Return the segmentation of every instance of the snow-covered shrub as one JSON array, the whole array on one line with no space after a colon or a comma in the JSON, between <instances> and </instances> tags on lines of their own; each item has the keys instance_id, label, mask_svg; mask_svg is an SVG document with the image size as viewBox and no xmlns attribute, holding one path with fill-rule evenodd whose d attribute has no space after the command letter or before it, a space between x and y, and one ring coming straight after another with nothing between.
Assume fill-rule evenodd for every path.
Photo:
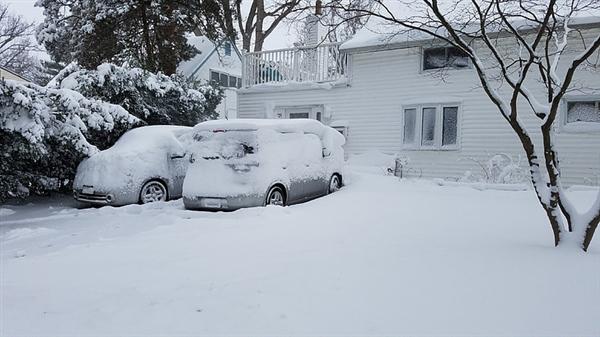
<instances>
[{"instance_id":1,"label":"snow-covered shrub","mask_svg":"<svg viewBox=\"0 0 600 337\"><path fill-rule=\"evenodd\" d=\"M142 123L139 119L131 115L120 106L93 99L89 99L72 90L41 87L34 84L22 84L12 81L0 81L0 153L2 157L0 161L0 201L7 198L25 196L31 193L39 194L46 191L69 186L77 166L81 159L98 151L94 143L89 140L95 135L103 135L103 140L107 138L117 138L125 130Z\"/></svg>"},{"instance_id":2,"label":"snow-covered shrub","mask_svg":"<svg viewBox=\"0 0 600 337\"><path fill-rule=\"evenodd\" d=\"M180 75L167 76L161 73L155 74L139 68L127 68L108 63L103 63L94 70L82 69L75 64L71 64L54 79L49 85L51 87L75 90L87 97L94 98L120 105L130 113L151 125L162 124L168 124L192 126L203 121L217 118L219 114L215 111L222 98L222 90L206 84L201 84L188 81Z\"/></svg>"},{"instance_id":3,"label":"snow-covered shrub","mask_svg":"<svg viewBox=\"0 0 600 337\"><path fill-rule=\"evenodd\" d=\"M474 161L481 169L481 173L474 173L470 171L467 171L460 180L464 182L477 182L495 184L517 184L526 182L528 178L528 173L520 166L520 158L516 161L510 156L506 154L496 154L485 160L478 160L470 157L469 160Z\"/></svg>"}]
</instances>

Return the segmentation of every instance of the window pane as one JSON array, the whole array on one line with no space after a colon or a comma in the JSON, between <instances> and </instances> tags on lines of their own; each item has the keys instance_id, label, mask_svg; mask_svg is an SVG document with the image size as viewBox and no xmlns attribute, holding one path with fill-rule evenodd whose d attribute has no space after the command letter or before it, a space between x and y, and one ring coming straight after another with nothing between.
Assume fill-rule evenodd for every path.
<instances>
[{"instance_id":1,"label":"window pane","mask_svg":"<svg viewBox=\"0 0 600 337\"><path fill-rule=\"evenodd\" d=\"M309 118L309 113L307 112L304 112L300 113L289 113L289 118L292 119L305 118Z\"/></svg>"},{"instance_id":2,"label":"window pane","mask_svg":"<svg viewBox=\"0 0 600 337\"><path fill-rule=\"evenodd\" d=\"M243 87L242 86L242 80L241 78L237 78L237 83L236 87L239 88Z\"/></svg>"},{"instance_id":3,"label":"window pane","mask_svg":"<svg viewBox=\"0 0 600 337\"><path fill-rule=\"evenodd\" d=\"M442 141L442 145L452 145L456 144L457 140L457 119L458 107L443 107L443 118Z\"/></svg>"},{"instance_id":4,"label":"window pane","mask_svg":"<svg viewBox=\"0 0 600 337\"><path fill-rule=\"evenodd\" d=\"M210 80L217 83L219 82L219 73L217 72L211 71L210 74Z\"/></svg>"},{"instance_id":5,"label":"window pane","mask_svg":"<svg viewBox=\"0 0 600 337\"><path fill-rule=\"evenodd\" d=\"M404 109L404 129L403 144L414 144L415 135L416 121L416 109L413 108L409 109Z\"/></svg>"},{"instance_id":6,"label":"window pane","mask_svg":"<svg viewBox=\"0 0 600 337\"><path fill-rule=\"evenodd\" d=\"M600 123L600 109L597 102L589 101L585 101L581 102L569 102L567 112L567 123L580 122L593 122Z\"/></svg>"},{"instance_id":7,"label":"window pane","mask_svg":"<svg viewBox=\"0 0 600 337\"><path fill-rule=\"evenodd\" d=\"M232 47L230 42L225 42L224 45L224 52L226 56L230 56L231 54Z\"/></svg>"},{"instance_id":8,"label":"window pane","mask_svg":"<svg viewBox=\"0 0 600 337\"><path fill-rule=\"evenodd\" d=\"M445 48L431 48L429 49L425 49L423 53L424 60L423 61L423 69L427 70L428 69L437 69L445 67L447 63L446 60L446 52Z\"/></svg>"},{"instance_id":9,"label":"window pane","mask_svg":"<svg viewBox=\"0 0 600 337\"><path fill-rule=\"evenodd\" d=\"M236 87L237 78L233 76L229 76L229 87Z\"/></svg>"},{"instance_id":10,"label":"window pane","mask_svg":"<svg viewBox=\"0 0 600 337\"><path fill-rule=\"evenodd\" d=\"M318 121L322 121L321 120L322 113L320 112L316 112L316 118Z\"/></svg>"},{"instance_id":11,"label":"window pane","mask_svg":"<svg viewBox=\"0 0 600 337\"><path fill-rule=\"evenodd\" d=\"M422 134L421 145L431 146L434 145L435 132L436 110L435 108L423 108L422 113L423 111L422 118Z\"/></svg>"},{"instance_id":12,"label":"window pane","mask_svg":"<svg viewBox=\"0 0 600 337\"><path fill-rule=\"evenodd\" d=\"M228 75L224 74L220 74L220 78L219 82L220 86L225 87L227 87L228 83Z\"/></svg>"},{"instance_id":13,"label":"window pane","mask_svg":"<svg viewBox=\"0 0 600 337\"><path fill-rule=\"evenodd\" d=\"M447 61L449 66L456 68L464 68L469 66L469 60L466 54L460 50L456 48L452 47L448 48L447 49L448 59Z\"/></svg>"}]
</instances>

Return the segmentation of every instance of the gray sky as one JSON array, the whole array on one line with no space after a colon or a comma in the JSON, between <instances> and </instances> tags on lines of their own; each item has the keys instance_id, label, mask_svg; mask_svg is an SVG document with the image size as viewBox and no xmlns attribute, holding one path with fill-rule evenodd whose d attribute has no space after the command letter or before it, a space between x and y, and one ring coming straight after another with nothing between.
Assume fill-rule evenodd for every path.
<instances>
[{"instance_id":1,"label":"gray sky","mask_svg":"<svg viewBox=\"0 0 600 337\"><path fill-rule=\"evenodd\" d=\"M0 0L0 3L8 4L10 11L15 14L22 15L27 21L40 23L44 18L43 11L41 8L33 6L37 0ZM264 50L283 48L291 47L296 39L293 35L293 33L288 33L289 27L281 23L276 30L268 37L264 45Z\"/></svg>"}]
</instances>

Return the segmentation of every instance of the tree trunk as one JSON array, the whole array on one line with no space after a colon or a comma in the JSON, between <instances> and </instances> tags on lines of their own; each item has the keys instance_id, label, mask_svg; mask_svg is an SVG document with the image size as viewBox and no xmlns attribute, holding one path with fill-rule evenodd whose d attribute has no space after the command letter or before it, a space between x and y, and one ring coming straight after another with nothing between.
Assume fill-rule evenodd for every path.
<instances>
[{"instance_id":1,"label":"tree trunk","mask_svg":"<svg viewBox=\"0 0 600 337\"><path fill-rule=\"evenodd\" d=\"M538 201L544 210L550 223L554 238L554 245L558 246L561 239L561 224L559 219L560 213L557 200L552 201L551 196L547 202L542 192L547 189L552 190L556 190L557 186L548 185L544 186L544 184L550 184L543 178L538 156L535 150L535 146L530 138L518 122L514 121L509 123L518 136L526 155L530 169L530 176Z\"/></svg>"},{"instance_id":2,"label":"tree trunk","mask_svg":"<svg viewBox=\"0 0 600 337\"><path fill-rule=\"evenodd\" d=\"M244 51L248 52L250 51L251 41L252 34L251 32L249 33L242 34L242 46Z\"/></svg>"},{"instance_id":3,"label":"tree trunk","mask_svg":"<svg viewBox=\"0 0 600 337\"><path fill-rule=\"evenodd\" d=\"M255 33L254 50L255 52L262 51L263 43L265 38L263 29L265 16L264 0L256 0L256 22Z\"/></svg>"},{"instance_id":4,"label":"tree trunk","mask_svg":"<svg viewBox=\"0 0 600 337\"><path fill-rule=\"evenodd\" d=\"M596 229L598 226L600 222L600 212L587 226L586 228L582 247L584 251L588 252L587 251L591 242Z\"/></svg>"},{"instance_id":5,"label":"tree trunk","mask_svg":"<svg viewBox=\"0 0 600 337\"><path fill-rule=\"evenodd\" d=\"M145 68L151 71L155 71L155 63L153 50L150 38L149 27L147 15L147 5L148 5L147 1L142 1L141 14L143 26L142 28L143 30L143 35L145 43L146 53L146 59L142 62L146 64Z\"/></svg>"}]
</instances>

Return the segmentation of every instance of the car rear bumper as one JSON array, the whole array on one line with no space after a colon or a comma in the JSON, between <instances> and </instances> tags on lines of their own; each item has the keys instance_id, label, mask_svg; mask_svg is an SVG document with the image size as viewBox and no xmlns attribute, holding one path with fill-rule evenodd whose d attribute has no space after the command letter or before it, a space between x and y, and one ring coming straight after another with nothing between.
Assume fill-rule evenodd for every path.
<instances>
[{"instance_id":1,"label":"car rear bumper","mask_svg":"<svg viewBox=\"0 0 600 337\"><path fill-rule=\"evenodd\" d=\"M184 205L186 209L197 210L214 210L212 211L224 210L228 211L243 208L260 206L264 206L265 202L263 195L243 195L245 196L225 197L188 197L184 196L183 199Z\"/></svg>"}]
</instances>

